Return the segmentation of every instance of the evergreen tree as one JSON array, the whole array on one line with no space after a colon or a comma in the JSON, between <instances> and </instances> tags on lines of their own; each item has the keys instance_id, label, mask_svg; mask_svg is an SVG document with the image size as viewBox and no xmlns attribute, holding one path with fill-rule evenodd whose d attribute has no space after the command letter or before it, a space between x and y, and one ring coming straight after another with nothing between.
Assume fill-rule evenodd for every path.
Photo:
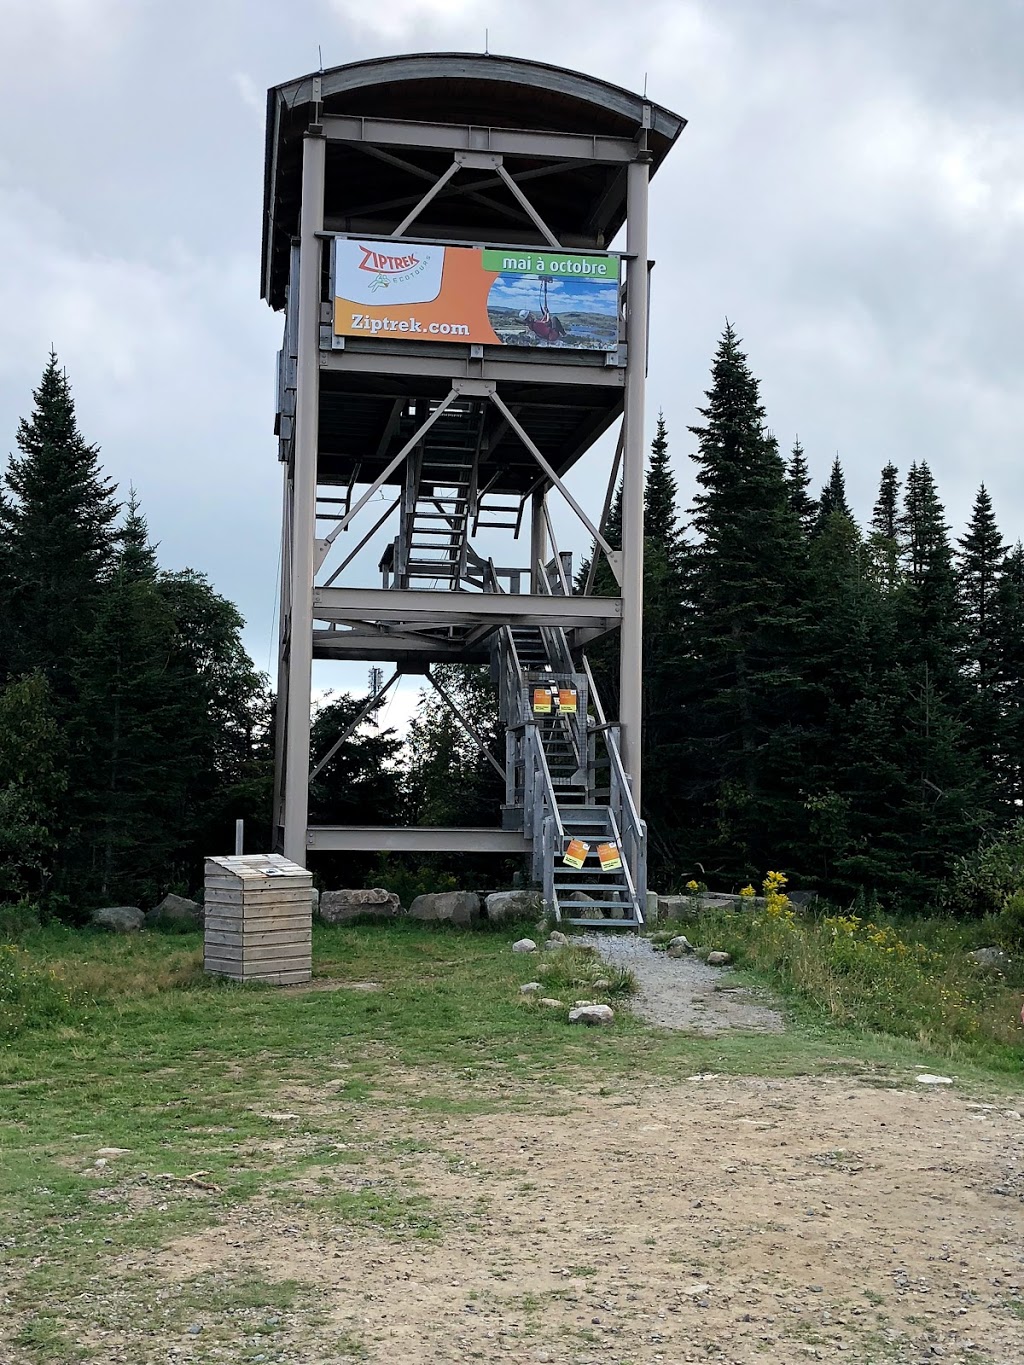
<instances>
[{"instance_id":1,"label":"evergreen tree","mask_svg":"<svg viewBox=\"0 0 1024 1365\"><path fill-rule=\"evenodd\" d=\"M690 428L697 439L698 485L692 524L701 538L695 556L693 595L700 611L694 623L693 652L703 671L703 693L688 718L692 736L691 759L680 774L682 792L699 811L715 813L715 829L707 831L709 843L736 876L748 876L769 865L784 863L801 836L803 808L799 795L803 689L800 661L805 614L805 568L799 524L790 503L785 467L773 438L766 431L758 386L731 326L727 325L714 359L703 425Z\"/></svg>"},{"instance_id":2,"label":"evergreen tree","mask_svg":"<svg viewBox=\"0 0 1024 1365\"><path fill-rule=\"evenodd\" d=\"M12 682L0 691L0 904L26 897L42 900L50 890L60 849L61 803L68 784L60 734L46 681L38 672Z\"/></svg>"},{"instance_id":3,"label":"evergreen tree","mask_svg":"<svg viewBox=\"0 0 1024 1365\"><path fill-rule=\"evenodd\" d=\"M58 704L69 696L72 686L71 663L91 627L113 551L113 524L118 510L113 483L101 472L97 447L87 444L79 433L70 385L53 352L35 394L33 414L19 424L17 443L21 454L10 456L5 479L8 496L0 501L0 532L7 586L4 594L9 633L7 668L13 675L39 669L50 682Z\"/></svg>"},{"instance_id":4,"label":"evergreen tree","mask_svg":"<svg viewBox=\"0 0 1024 1365\"><path fill-rule=\"evenodd\" d=\"M991 620L992 658L992 679L998 717L998 725L995 763L999 794L1004 811L1019 813L1024 801L1024 547L1019 540L1004 561L997 585Z\"/></svg>"},{"instance_id":5,"label":"evergreen tree","mask_svg":"<svg viewBox=\"0 0 1024 1365\"><path fill-rule=\"evenodd\" d=\"M677 505L677 486L668 455L668 434L664 414L659 412L656 433L651 446L651 454L646 476L644 495L644 534L646 540L663 549L667 559L671 562L677 557L680 539ZM621 486L620 488L617 531L621 539Z\"/></svg>"},{"instance_id":6,"label":"evergreen tree","mask_svg":"<svg viewBox=\"0 0 1024 1365\"><path fill-rule=\"evenodd\" d=\"M88 883L100 898L158 898L180 856L183 832L188 826L188 794L199 756L194 743L195 711L190 705L188 682L174 669L175 622L167 603L157 590L155 553L149 542L147 526L133 489L126 518L89 637L84 640L78 665L78 701L71 731L79 736L78 751L88 757L88 771L80 771L70 801L75 831L68 848L75 857L79 889Z\"/></svg>"},{"instance_id":7,"label":"evergreen tree","mask_svg":"<svg viewBox=\"0 0 1024 1365\"><path fill-rule=\"evenodd\" d=\"M807 494L811 483L807 460L802 446L798 437L794 443L788 464L786 477L790 506L804 532L809 535L815 526L818 509L818 502Z\"/></svg>"},{"instance_id":8,"label":"evergreen tree","mask_svg":"<svg viewBox=\"0 0 1024 1365\"><path fill-rule=\"evenodd\" d=\"M845 476L837 454L833 462L829 479L823 488L819 499L815 530L820 531L826 524L831 514L838 513L853 521L853 514L847 499L845 485Z\"/></svg>"},{"instance_id":9,"label":"evergreen tree","mask_svg":"<svg viewBox=\"0 0 1024 1365\"><path fill-rule=\"evenodd\" d=\"M902 553L902 524L899 507L900 480L897 468L890 462L882 470L878 497L873 510L868 542L870 567L874 581L885 594L894 592L900 579L900 568Z\"/></svg>"},{"instance_id":10,"label":"evergreen tree","mask_svg":"<svg viewBox=\"0 0 1024 1365\"><path fill-rule=\"evenodd\" d=\"M968 637L968 651L975 680L980 690L987 691L993 666L992 616L1001 568L1005 560L1006 550L997 527L990 497L983 483L976 497L970 522L965 535L958 542L960 548L958 582L960 593L962 617L966 625Z\"/></svg>"},{"instance_id":11,"label":"evergreen tree","mask_svg":"<svg viewBox=\"0 0 1024 1365\"><path fill-rule=\"evenodd\" d=\"M927 665L931 671L932 684L951 699L961 696L960 669L964 640L957 597L956 575L944 512L931 472L925 461L913 464L908 475L900 527L903 539L903 580L899 588L897 605L903 657L912 671Z\"/></svg>"}]
</instances>

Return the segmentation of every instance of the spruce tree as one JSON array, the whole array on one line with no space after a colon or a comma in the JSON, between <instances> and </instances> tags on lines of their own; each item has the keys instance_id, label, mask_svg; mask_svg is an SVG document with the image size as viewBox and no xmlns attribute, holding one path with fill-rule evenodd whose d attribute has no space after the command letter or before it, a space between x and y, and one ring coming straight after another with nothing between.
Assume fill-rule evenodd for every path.
<instances>
[{"instance_id":1,"label":"spruce tree","mask_svg":"<svg viewBox=\"0 0 1024 1365\"><path fill-rule=\"evenodd\" d=\"M689 759L680 774L680 789L712 822L704 827L708 845L735 876L750 876L767 866L786 862L801 838L802 802L800 798L803 689L800 658L806 614L806 574L799 524L790 503L785 467L773 438L767 433L758 385L731 325L727 325L714 358L702 425L689 428L697 438L698 492L692 520L700 539L695 555L693 595L700 612L694 623L693 650L703 672L703 693L686 718L692 736Z\"/></svg>"},{"instance_id":2,"label":"spruce tree","mask_svg":"<svg viewBox=\"0 0 1024 1365\"><path fill-rule=\"evenodd\" d=\"M960 618L955 570L944 510L931 472L926 462L917 462L909 469L900 524L904 572L897 603L904 660L913 671L927 664L932 673L932 683L952 698L961 695L960 670L965 640Z\"/></svg>"},{"instance_id":3,"label":"spruce tree","mask_svg":"<svg viewBox=\"0 0 1024 1365\"><path fill-rule=\"evenodd\" d=\"M1003 812L1019 812L1024 802L1024 547L1019 540L1004 560L997 585L991 620L993 683L997 708L998 739L996 747L996 774Z\"/></svg>"},{"instance_id":4,"label":"spruce tree","mask_svg":"<svg viewBox=\"0 0 1024 1365\"><path fill-rule=\"evenodd\" d=\"M824 486L818 501L818 509L815 524L815 532L822 530L831 514L838 513L853 521L853 514L848 502L845 487L845 476L837 454L833 462L828 482Z\"/></svg>"},{"instance_id":5,"label":"spruce tree","mask_svg":"<svg viewBox=\"0 0 1024 1365\"><path fill-rule=\"evenodd\" d=\"M677 486L668 455L668 434L664 414L659 411L656 434L652 442L644 493L644 532L646 540L662 547L668 559L673 560L677 554L680 537L677 506ZM620 504L618 530L621 537L621 508Z\"/></svg>"},{"instance_id":6,"label":"spruce tree","mask_svg":"<svg viewBox=\"0 0 1024 1365\"><path fill-rule=\"evenodd\" d=\"M13 675L39 669L50 682L58 705L71 694L71 663L91 627L113 551L113 525L118 509L113 482L102 474L97 448L86 443L78 429L70 383L52 351L38 390L34 391L34 413L18 425L17 444L21 454L10 456L5 477L7 497L0 501L0 533L7 580L5 612L11 633L8 668Z\"/></svg>"},{"instance_id":7,"label":"spruce tree","mask_svg":"<svg viewBox=\"0 0 1024 1365\"><path fill-rule=\"evenodd\" d=\"M962 616L968 633L968 653L977 686L983 691L987 689L992 669L992 616L999 578L1006 552L995 519L990 496L983 483L979 489L966 533L958 542L960 548L958 576Z\"/></svg>"},{"instance_id":8,"label":"spruce tree","mask_svg":"<svg viewBox=\"0 0 1024 1365\"><path fill-rule=\"evenodd\" d=\"M902 550L902 524L899 505L900 483L898 469L890 462L882 469L878 497L874 506L868 540L869 563L873 578L880 589L886 593L894 592L899 581Z\"/></svg>"},{"instance_id":9,"label":"spruce tree","mask_svg":"<svg viewBox=\"0 0 1024 1365\"><path fill-rule=\"evenodd\" d=\"M786 478L790 505L805 534L810 534L815 526L818 508L818 502L807 493L811 480L806 457L800 441L798 437L794 443L788 464Z\"/></svg>"}]
</instances>

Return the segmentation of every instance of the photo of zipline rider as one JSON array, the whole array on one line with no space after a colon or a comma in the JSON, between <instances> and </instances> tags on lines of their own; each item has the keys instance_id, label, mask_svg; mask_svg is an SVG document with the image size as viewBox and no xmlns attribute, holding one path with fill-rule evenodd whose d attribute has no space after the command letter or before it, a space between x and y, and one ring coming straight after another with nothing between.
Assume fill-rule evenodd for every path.
<instances>
[{"instance_id":1,"label":"photo of zipline rider","mask_svg":"<svg viewBox=\"0 0 1024 1365\"><path fill-rule=\"evenodd\" d=\"M540 286L539 309L539 316L535 316L529 309L520 309L519 318L538 339L541 344L556 344L567 336L567 331L560 318L552 314L549 304L548 287L552 280L550 276L540 276L539 281Z\"/></svg>"},{"instance_id":2,"label":"photo of zipline rider","mask_svg":"<svg viewBox=\"0 0 1024 1365\"><path fill-rule=\"evenodd\" d=\"M586 350L615 351L619 341L619 271L616 257L586 257L533 253L516 260L513 253L484 252L485 261L503 266L490 288L487 303L488 320L501 343L510 346Z\"/></svg>"}]
</instances>

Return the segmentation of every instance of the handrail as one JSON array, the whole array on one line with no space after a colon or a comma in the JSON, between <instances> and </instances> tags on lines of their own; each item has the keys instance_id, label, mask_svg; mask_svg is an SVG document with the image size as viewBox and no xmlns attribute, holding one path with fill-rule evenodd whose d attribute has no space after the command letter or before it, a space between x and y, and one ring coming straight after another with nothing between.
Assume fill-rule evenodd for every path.
<instances>
[{"instance_id":1,"label":"handrail","mask_svg":"<svg viewBox=\"0 0 1024 1365\"><path fill-rule=\"evenodd\" d=\"M537 728L534 724L530 728L532 740L541 773L544 780L544 794L546 798L560 838L565 839L565 833L559 813L555 791L546 758Z\"/></svg>"}]
</instances>

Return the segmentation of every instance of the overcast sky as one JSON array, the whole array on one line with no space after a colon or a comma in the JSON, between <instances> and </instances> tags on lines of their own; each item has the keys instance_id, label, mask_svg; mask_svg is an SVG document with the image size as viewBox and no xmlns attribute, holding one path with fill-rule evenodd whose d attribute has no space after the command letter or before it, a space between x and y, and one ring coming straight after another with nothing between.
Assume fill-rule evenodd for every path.
<instances>
[{"instance_id":1,"label":"overcast sky","mask_svg":"<svg viewBox=\"0 0 1024 1365\"><path fill-rule=\"evenodd\" d=\"M956 530L984 478L1007 540L1024 536L1024 383L1024 4L1016 0L639 0L629 3L454 0L0 0L0 450L10 449L52 342L72 379L82 428L122 487L136 483L165 567L202 569L246 614L251 653L267 667L276 587L281 485L272 421L280 320L258 299L265 89L318 67L376 55L433 50L482 51L486 26L491 50L573 67L642 90L691 121L652 185L654 279L649 425L663 406L685 506L692 489L687 430L706 384L709 360L726 315L738 326L783 449L799 434L819 482L838 450L857 511L869 513L882 464L929 460Z\"/></svg>"}]
</instances>

